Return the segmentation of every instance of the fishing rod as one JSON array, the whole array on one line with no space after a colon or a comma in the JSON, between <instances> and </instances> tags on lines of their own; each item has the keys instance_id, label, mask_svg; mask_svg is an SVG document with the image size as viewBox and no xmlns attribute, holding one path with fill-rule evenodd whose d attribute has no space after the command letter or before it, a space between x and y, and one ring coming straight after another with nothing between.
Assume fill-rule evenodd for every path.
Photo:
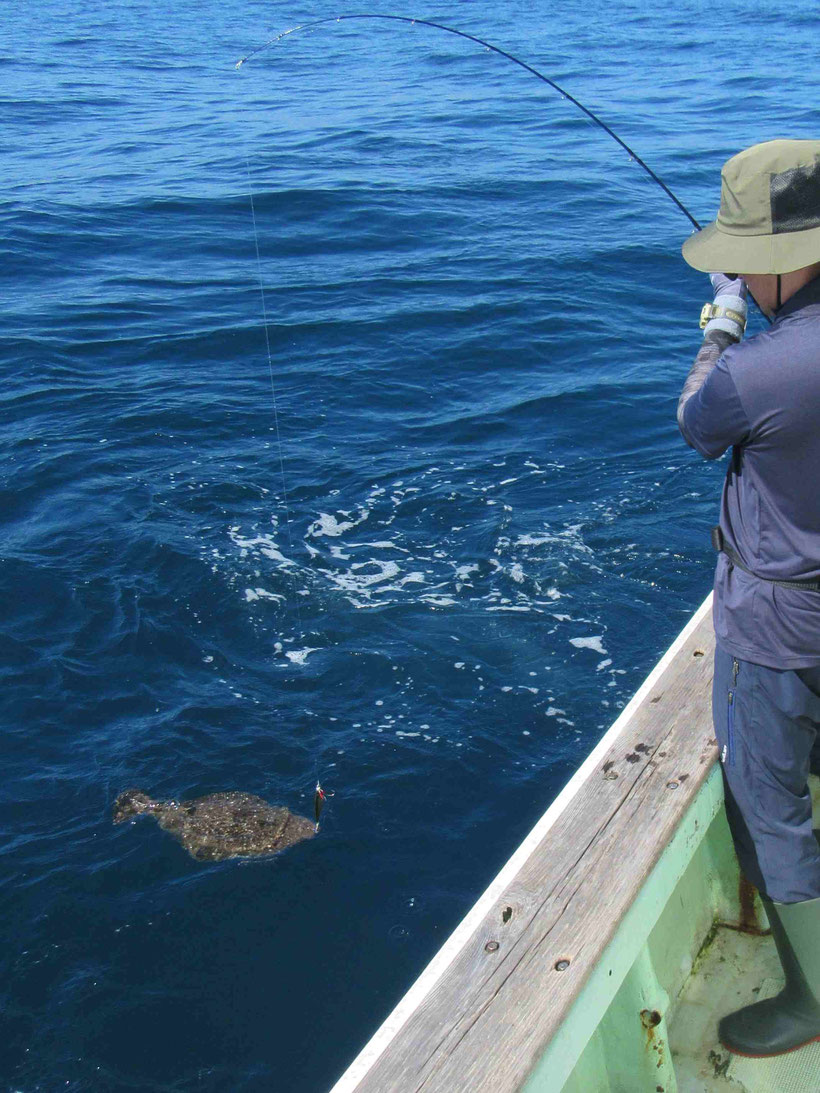
<instances>
[{"instance_id":1,"label":"fishing rod","mask_svg":"<svg viewBox=\"0 0 820 1093\"><path fill-rule=\"evenodd\" d=\"M375 20L425 26L451 34L477 44L519 66L552 88L581 111L585 116L598 126L620 146L664 192L691 223L695 230L701 230L701 225L684 204L658 175L631 146L626 143L611 127L564 88L531 65L501 48L477 36L433 21L404 16L374 13L355 13L322 18L292 27L273 37L247 54L236 63L235 68L239 69L249 60L283 39L302 30L307 30L326 24L352 20ZM749 291L749 297L767 321L771 323Z\"/></svg>"},{"instance_id":2,"label":"fishing rod","mask_svg":"<svg viewBox=\"0 0 820 1093\"><path fill-rule=\"evenodd\" d=\"M575 106L619 144L627 153L667 195L686 216L697 231L702 227L686 207L663 181L630 146L599 117L559 84L530 65L497 46L469 33L431 21L404 16L368 13L361 13L322 18L293 27L275 36L240 59L235 66L237 70L249 60L281 40L299 31L306 30L325 24L351 20L374 19L429 27L449 33L480 45L516 64L532 74L555 90Z\"/></svg>"}]
</instances>

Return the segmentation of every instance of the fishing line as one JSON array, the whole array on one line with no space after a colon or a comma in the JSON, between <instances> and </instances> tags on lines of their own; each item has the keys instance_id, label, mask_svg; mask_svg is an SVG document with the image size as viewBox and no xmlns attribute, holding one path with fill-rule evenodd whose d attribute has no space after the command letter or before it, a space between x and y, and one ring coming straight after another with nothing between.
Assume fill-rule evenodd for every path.
<instances>
[{"instance_id":1,"label":"fishing line","mask_svg":"<svg viewBox=\"0 0 820 1093\"><path fill-rule=\"evenodd\" d=\"M249 60L286 37L303 30L308 30L325 24L353 20L380 20L428 27L448 33L475 43L521 67L555 90L565 99L570 102L617 143L663 191L689 220L696 231L702 227L689 210L649 165L611 127L564 88L531 65L492 43L469 33L432 21L404 16L374 13L357 13L322 18L292 27L277 35L250 52L236 63L235 68L239 69ZM750 292L749 297L767 321L771 323Z\"/></svg>"},{"instance_id":2,"label":"fishing line","mask_svg":"<svg viewBox=\"0 0 820 1093\"><path fill-rule=\"evenodd\" d=\"M288 545L290 558L294 558L289 501L286 485L283 452L280 429L269 329L260 250L249 157L246 153L245 157L257 266L258 280L262 309L264 332L268 363L274 422L279 458ZM302 633L302 622L298 598L294 598L300 634Z\"/></svg>"},{"instance_id":3,"label":"fishing line","mask_svg":"<svg viewBox=\"0 0 820 1093\"><path fill-rule=\"evenodd\" d=\"M695 230L701 230L701 225L683 203L640 155L617 134L610 126L563 87L531 65L501 48L472 34L428 20L396 15L373 13L358 13L322 18L292 27L277 35L250 52L235 64L238 70L249 60L290 35L327 24L353 20L376 20L424 26L445 32L477 44L517 65L549 86L571 103L621 147L688 219ZM293 556L289 505L285 480L284 464L278 414L261 259L249 159L246 154L246 163L262 310L281 475L289 548ZM323 794L320 784L318 759L315 764L316 795ZM297 599L296 606L301 631L301 618ZM749 297L756 303L750 292ZM316 817L318 831L318 811Z\"/></svg>"}]
</instances>

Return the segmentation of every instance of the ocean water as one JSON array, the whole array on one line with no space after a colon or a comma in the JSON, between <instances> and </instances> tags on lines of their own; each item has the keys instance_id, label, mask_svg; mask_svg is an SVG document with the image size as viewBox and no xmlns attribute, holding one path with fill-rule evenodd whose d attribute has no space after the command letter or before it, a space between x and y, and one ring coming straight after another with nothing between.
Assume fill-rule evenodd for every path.
<instances>
[{"instance_id":1,"label":"ocean water","mask_svg":"<svg viewBox=\"0 0 820 1093\"><path fill-rule=\"evenodd\" d=\"M689 221L610 138L536 78L476 45L421 26L352 21L290 36L235 71L236 60L288 26L346 10L330 0L292 6L244 1L169 5L49 0L2 7L0 224L2 709L0 808L0 1090L9 1091L323 1093L364 1043L606 729L711 586L709 539L724 467L699 461L676 434L675 401L699 340L697 318L709 286L678 255ZM372 10L430 18L488 39L541 69L611 124L704 223L716 213L720 164L744 145L779 136L816 137L817 4L614 1L599 10L567 2L454 3L408 9L373 0ZM317 777L330 793L319 836L271 859L199 864L150 820L113 826L112 800L132 786L166 800L237 788L309 815Z\"/></svg>"}]
</instances>

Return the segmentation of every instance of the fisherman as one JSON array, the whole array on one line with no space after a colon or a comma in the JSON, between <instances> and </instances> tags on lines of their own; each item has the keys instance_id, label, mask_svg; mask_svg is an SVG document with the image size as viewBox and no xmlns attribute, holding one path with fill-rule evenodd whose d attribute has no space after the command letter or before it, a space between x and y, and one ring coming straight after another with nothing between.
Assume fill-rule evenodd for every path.
<instances>
[{"instance_id":1,"label":"fisherman","mask_svg":"<svg viewBox=\"0 0 820 1093\"><path fill-rule=\"evenodd\" d=\"M741 869L760 891L787 983L781 993L721 1018L719 1040L733 1053L754 1057L784 1054L820 1037L820 848L812 826L812 804L807 782L810 770L820 773L820 291L820 140L774 140L746 149L723 164L719 217L684 243L683 256L691 267L710 274L715 297L700 316L705 338L679 398L678 423L686 442L709 460L732 448L713 543L718 552L713 613L716 640L713 693L713 716L722 769L728 820ZM744 342L748 291L772 325Z\"/></svg>"}]
</instances>

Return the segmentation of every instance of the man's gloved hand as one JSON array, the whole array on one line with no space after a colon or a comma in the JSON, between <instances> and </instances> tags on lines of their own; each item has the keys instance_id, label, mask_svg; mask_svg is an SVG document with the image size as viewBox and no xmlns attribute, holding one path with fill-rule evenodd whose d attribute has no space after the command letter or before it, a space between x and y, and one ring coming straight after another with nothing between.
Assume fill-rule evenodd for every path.
<instances>
[{"instance_id":1,"label":"man's gloved hand","mask_svg":"<svg viewBox=\"0 0 820 1093\"><path fill-rule=\"evenodd\" d=\"M733 279L722 273L712 273L710 277L714 293L713 303L704 305L701 314L700 326L704 331L704 338L708 340L725 341L726 334L732 341L739 342L745 330L747 315L747 290L745 282L740 277ZM712 338L711 335L722 331L723 337Z\"/></svg>"}]
</instances>

